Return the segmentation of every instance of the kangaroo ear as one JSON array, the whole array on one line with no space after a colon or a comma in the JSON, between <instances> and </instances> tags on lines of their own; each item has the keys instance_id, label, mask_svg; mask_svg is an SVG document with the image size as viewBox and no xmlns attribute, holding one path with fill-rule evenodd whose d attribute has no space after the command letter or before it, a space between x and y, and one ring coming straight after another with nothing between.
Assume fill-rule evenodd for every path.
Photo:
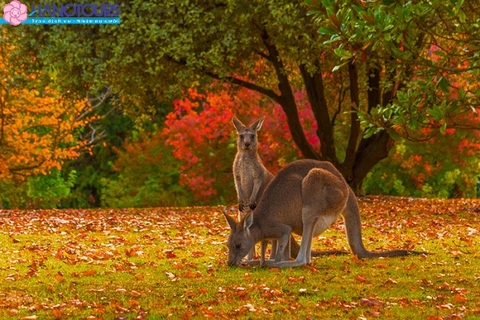
<instances>
[{"instance_id":1,"label":"kangaroo ear","mask_svg":"<svg viewBox=\"0 0 480 320\"><path fill-rule=\"evenodd\" d=\"M251 211L245 216L244 221L244 230L246 230L246 231L252 226L253 222L253 211Z\"/></svg>"},{"instance_id":2,"label":"kangaroo ear","mask_svg":"<svg viewBox=\"0 0 480 320\"><path fill-rule=\"evenodd\" d=\"M237 131L238 132L242 131L246 129L246 127L238 118L234 117L232 119L233 124Z\"/></svg>"},{"instance_id":3,"label":"kangaroo ear","mask_svg":"<svg viewBox=\"0 0 480 320\"><path fill-rule=\"evenodd\" d=\"M255 122L250 126L254 131L258 131L260 130L265 119L265 117L263 117L261 118Z\"/></svg>"},{"instance_id":4,"label":"kangaroo ear","mask_svg":"<svg viewBox=\"0 0 480 320\"><path fill-rule=\"evenodd\" d=\"M236 221L230 216L225 212L225 210L224 209L223 213L226 219L226 220L230 227L231 231L234 231L236 228Z\"/></svg>"}]
</instances>

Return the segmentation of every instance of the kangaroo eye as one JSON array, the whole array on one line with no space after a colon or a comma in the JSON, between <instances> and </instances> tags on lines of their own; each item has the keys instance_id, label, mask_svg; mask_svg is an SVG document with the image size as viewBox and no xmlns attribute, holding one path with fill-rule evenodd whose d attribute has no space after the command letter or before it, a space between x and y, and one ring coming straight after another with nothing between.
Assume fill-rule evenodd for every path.
<instances>
[{"instance_id":1,"label":"kangaroo eye","mask_svg":"<svg viewBox=\"0 0 480 320\"><path fill-rule=\"evenodd\" d=\"M238 250L241 248L241 244L236 244L235 248Z\"/></svg>"}]
</instances>

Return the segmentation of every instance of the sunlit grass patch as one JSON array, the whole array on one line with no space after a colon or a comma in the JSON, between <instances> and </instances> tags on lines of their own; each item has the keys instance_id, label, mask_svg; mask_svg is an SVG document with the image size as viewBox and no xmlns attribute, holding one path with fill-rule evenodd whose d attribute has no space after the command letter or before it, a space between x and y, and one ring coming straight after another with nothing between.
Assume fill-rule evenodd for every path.
<instances>
[{"instance_id":1,"label":"sunlit grass patch","mask_svg":"<svg viewBox=\"0 0 480 320\"><path fill-rule=\"evenodd\" d=\"M457 317L474 318L480 314L479 213L480 202L463 200L451 201L393 198L361 198L364 244L370 251L403 248L428 252L428 254L396 258L360 260L351 255L314 258L309 266L294 269L258 268L246 266L231 268L226 265L227 249L225 243L229 230L219 207L136 209L117 210L1 211L0 219L0 317L35 318L111 319L116 317L153 319L164 318L259 318L263 319L330 318L375 318L396 319ZM313 240L315 250L348 250L342 220L322 235Z\"/></svg>"}]
</instances>

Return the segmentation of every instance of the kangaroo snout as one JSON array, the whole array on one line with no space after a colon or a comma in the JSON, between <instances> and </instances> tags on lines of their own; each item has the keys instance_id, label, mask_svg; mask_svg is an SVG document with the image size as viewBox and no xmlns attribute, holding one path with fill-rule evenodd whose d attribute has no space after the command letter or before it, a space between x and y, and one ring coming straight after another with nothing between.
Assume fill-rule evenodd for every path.
<instances>
[{"instance_id":1,"label":"kangaroo snout","mask_svg":"<svg viewBox=\"0 0 480 320\"><path fill-rule=\"evenodd\" d=\"M236 261L227 261L227 265L230 267L235 267L238 265L234 262Z\"/></svg>"}]
</instances>

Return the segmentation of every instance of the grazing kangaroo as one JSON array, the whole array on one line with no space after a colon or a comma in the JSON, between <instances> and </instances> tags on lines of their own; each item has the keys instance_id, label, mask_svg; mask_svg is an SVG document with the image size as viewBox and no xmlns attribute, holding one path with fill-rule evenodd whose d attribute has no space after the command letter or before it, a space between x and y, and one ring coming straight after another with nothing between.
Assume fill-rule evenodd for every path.
<instances>
[{"instance_id":1,"label":"grazing kangaroo","mask_svg":"<svg viewBox=\"0 0 480 320\"><path fill-rule=\"evenodd\" d=\"M257 133L260 129L265 118L261 118L249 126L245 126L241 121L234 117L232 121L236 130L238 135L237 142L237 151L233 165L233 172L238 201L238 221L242 220L248 213L255 209L266 187L275 176L267 170L263 164L258 152L258 144ZM247 259L251 260L255 254L255 247L253 246L248 254ZM262 242L262 256L265 249L266 242Z\"/></svg>"},{"instance_id":2,"label":"grazing kangaroo","mask_svg":"<svg viewBox=\"0 0 480 320\"><path fill-rule=\"evenodd\" d=\"M348 243L353 253L361 258L401 256L420 253L415 251L399 250L380 252L371 252L365 249L362 239L359 209L356 197L340 173L331 163L313 160L298 160L283 168L269 185L265 191L254 213L250 212L238 223L231 217L224 213L231 230L228 240L229 253L227 262L231 266L238 266L243 258L257 242L277 238L279 242L274 263L269 265L280 267L291 267L305 265L311 261L311 251L312 239L326 230L342 214L344 218ZM281 261L292 232L303 236L299 252L295 261Z\"/></svg>"}]
</instances>

